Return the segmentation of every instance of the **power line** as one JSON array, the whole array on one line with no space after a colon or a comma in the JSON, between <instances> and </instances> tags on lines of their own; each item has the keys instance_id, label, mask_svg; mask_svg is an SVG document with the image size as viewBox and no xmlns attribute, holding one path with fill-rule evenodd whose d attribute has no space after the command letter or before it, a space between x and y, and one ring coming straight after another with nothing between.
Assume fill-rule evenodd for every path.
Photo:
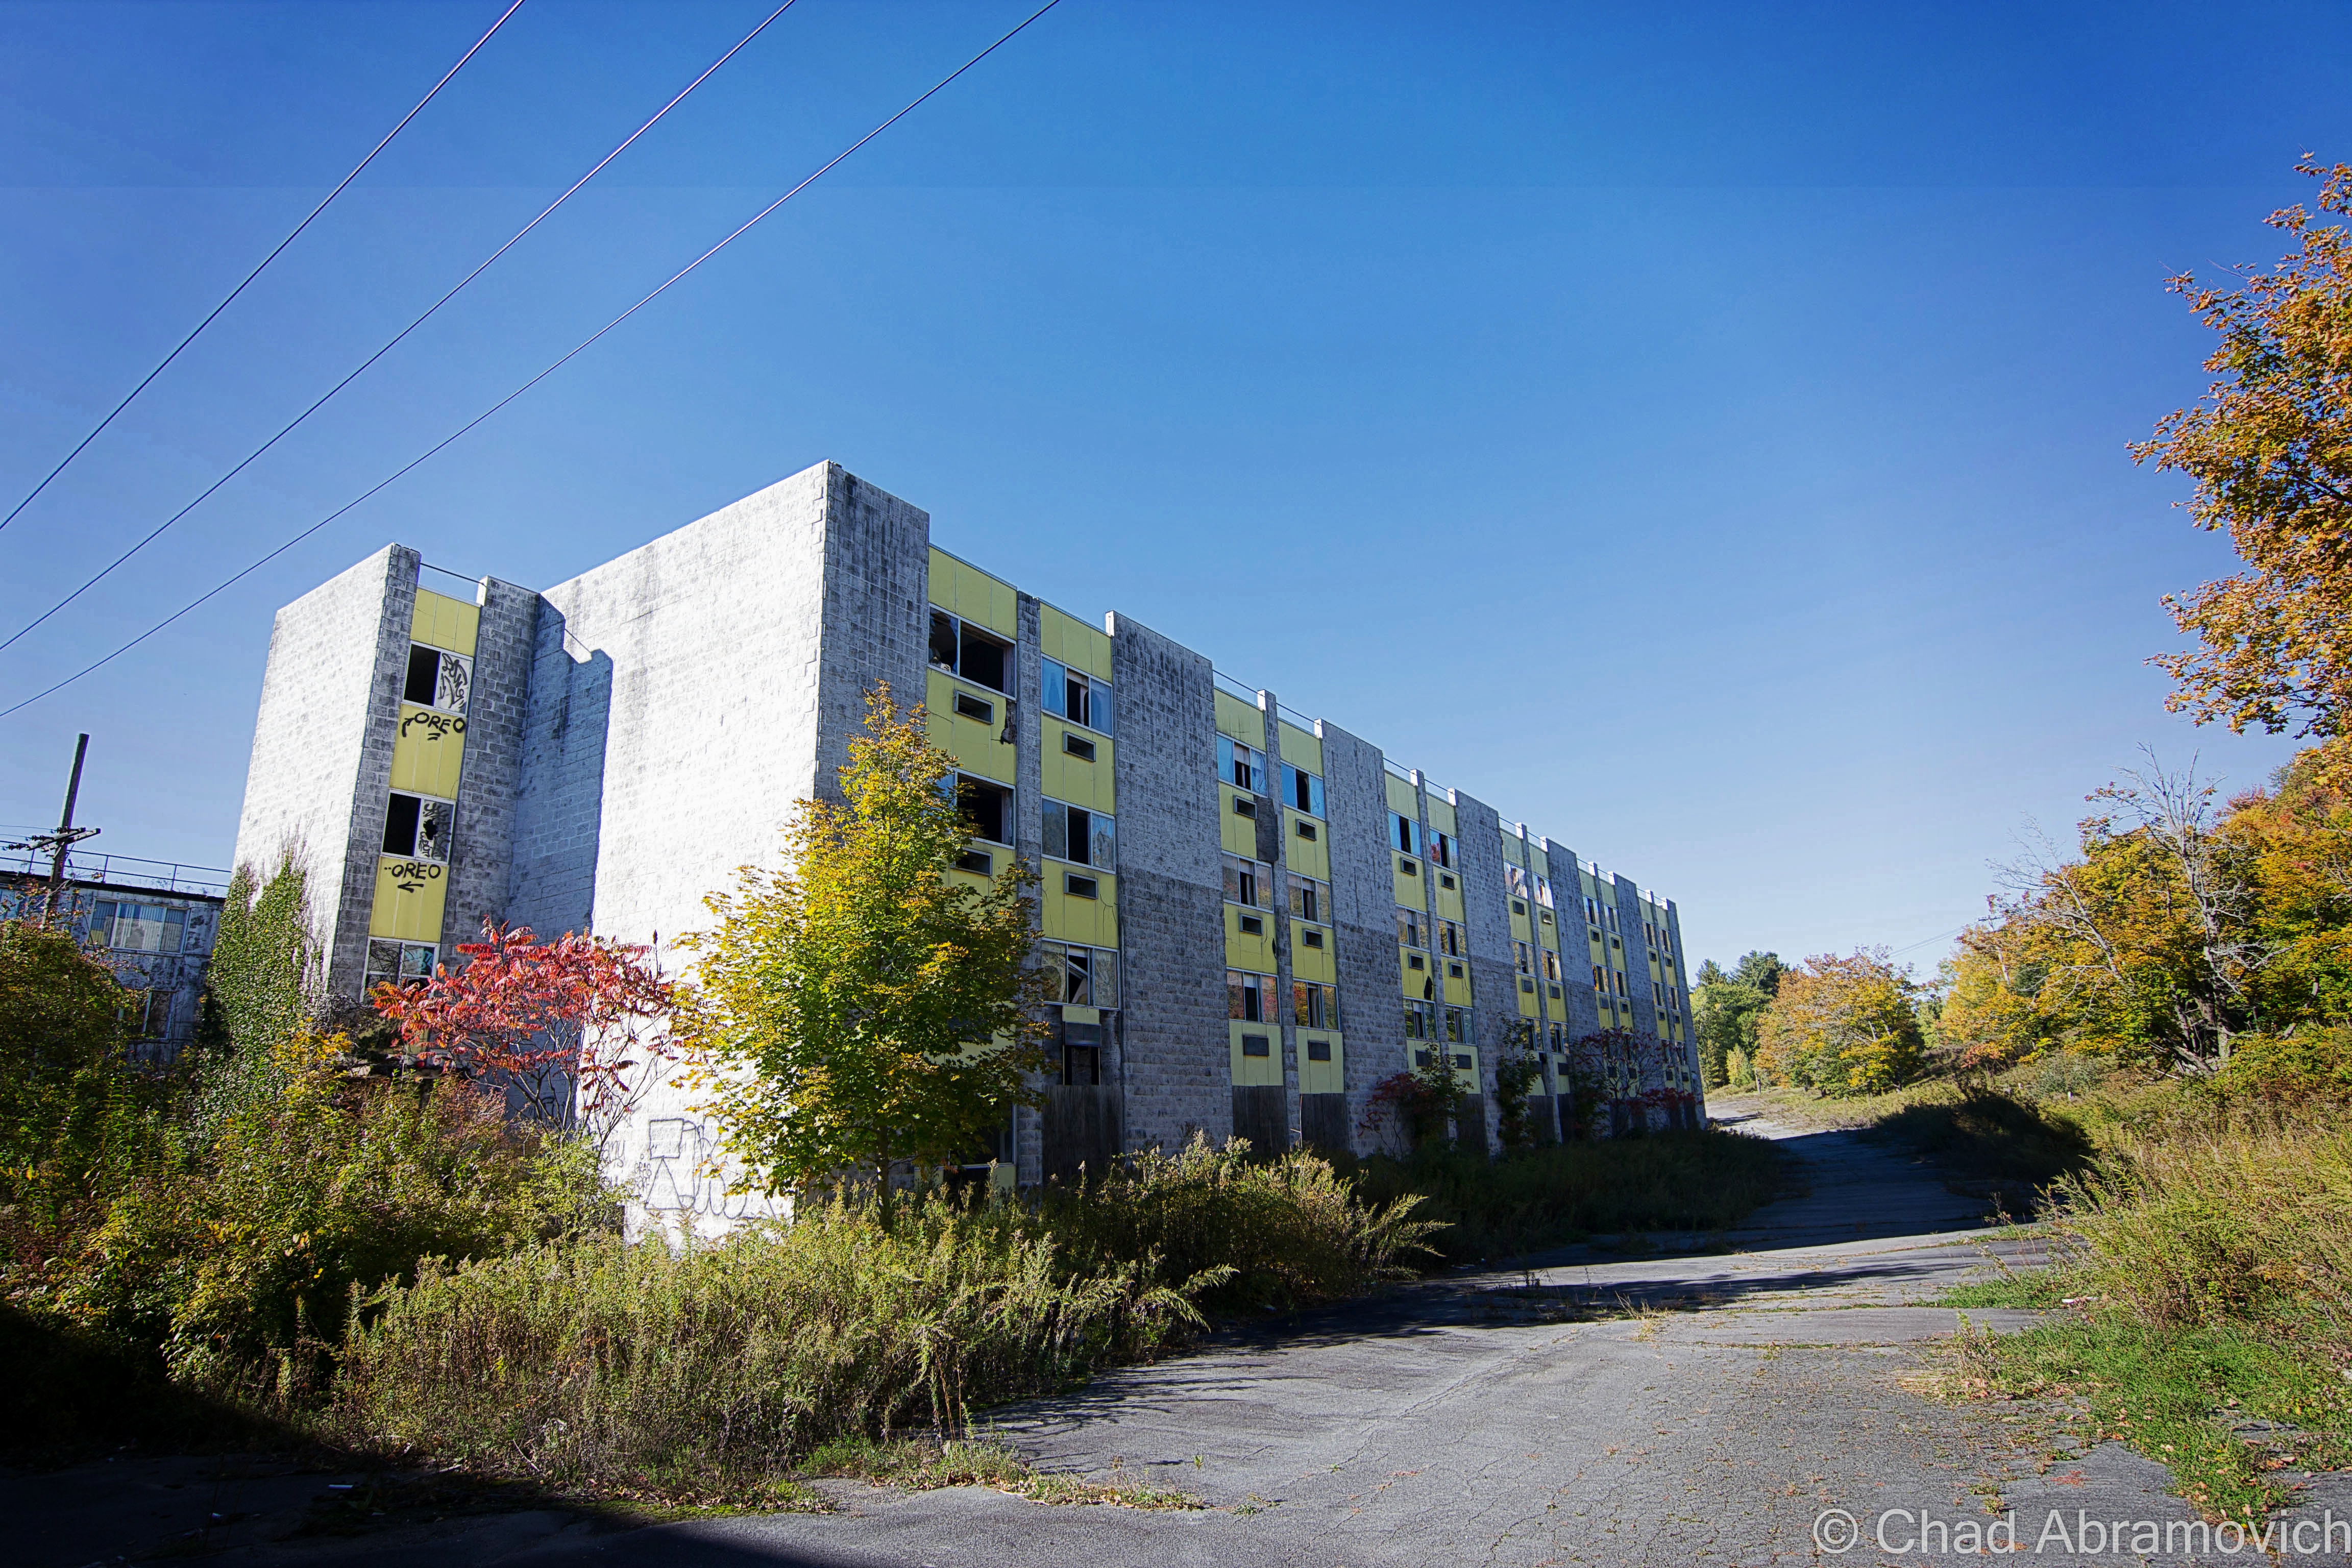
<instances>
[{"instance_id":1,"label":"power line","mask_svg":"<svg viewBox=\"0 0 2352 1568\"><path fill-rule=\"evenodd\" d=\"M409 336L562 205L795 3L786 0L514 235L408 324L278 430L188 502L57 603L0 641L0 650L5 649L69 605L142 550L269 450Z\"/></svg>"},{"instance_id":2,"label":"power line","mask_svg":"<svg viewBox=\"0 0 2352 1568\"><path fill-rule=\"evenodd\" d=\"M66 679L0 711L3 720L88 676L160 632L405 476L530 390L620 325L808 186L976 66L1061 2L1047 2L912 101L874 128L541 372L378 483L290 538L152 626Z\"/></svg>"},{"instance_id":3,"label":"power line","mask_svg":"<svg viewBox=\"0 0 2352 1568\"><path fill-rule=\"evenodd\" d=\"M272 250L32 489L0 521L3 531L198 337L310 224L360 174L500 28L525 0L512 0L493 24L378 143L330 192Z\"/></svg>"}]
</instances>

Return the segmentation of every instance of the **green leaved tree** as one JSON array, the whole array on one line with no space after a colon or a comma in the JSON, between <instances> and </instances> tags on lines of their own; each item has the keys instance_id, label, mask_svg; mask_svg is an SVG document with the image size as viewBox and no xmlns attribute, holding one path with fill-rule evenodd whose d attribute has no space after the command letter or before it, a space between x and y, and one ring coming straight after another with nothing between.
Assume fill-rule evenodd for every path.
<instances>
[{"instance_id":1,"label":"green leaved tree","mask_svg":"<svg viewBox=\"0 0 2352 1568\"><path fill-rule=\"evenodd\" d=\"M946 788L952 762L924 737L920 708L902 717L884 683L869 693L866 734L852 741L839 803L801 800L785 831L790 865L782 871L743 868L735 889L707 900L719 925L683 940L696 970L684 992L676 1038L692 1062L730 1152L774 1193L860 1173L877 1180L881 1221L891 1221L890 1169L900 1162L944 1164L987 1147L1013 1104L1037 1101L1032 1079L1045 1068L1044 977L1026 963L1034 946L1032 871L1014 863L988 882L953 874L971 835Z\"/></svg>"}]
</instances>

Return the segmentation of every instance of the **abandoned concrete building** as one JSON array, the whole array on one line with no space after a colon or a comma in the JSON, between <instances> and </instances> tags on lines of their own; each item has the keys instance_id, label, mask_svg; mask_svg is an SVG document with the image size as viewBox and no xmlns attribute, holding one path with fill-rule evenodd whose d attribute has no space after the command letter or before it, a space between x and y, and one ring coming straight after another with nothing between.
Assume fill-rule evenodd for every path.
<instances>
[{"instance_id":1,"label":"abandoned concrete building","mask_svg":"<svg viewBox=\"0 0 2352 1568\"><path fill-rule=\"evenodd\" d=\"M1557 1136L1563 1052L1605 1031L1622 1047L1594 1069L1615 1126L1696 1116L1700 1100L1676 906L1383 755L1375 743L1223 678L1208 659L1118 613L1089 625L929 544L929 515L825 462L545 591L447 574L390 545L278 613L262 692L236 854L258 865L296 845L311 870L330 991L351 996L376 979L426 974L485 920L657 943L706 922L703 899L748 862L773 862L791 801L831 792L876 681L923 698L932 738L953 757L976 841L967 866L984 875L1018 855L1042 872L1040 954L1060 998L1048 1104L1013 1115L1000 1153L1026 1184L1117 1151L1238 1132L1262 1146L1366 1147L1373 1086L1402 1069L1446 1058L1466 1093L1458 1136L1493 1144L1497 1062L1519 1050L1539 1064L1529 1116L1538 1136ZM720 1220L747 1203L699 1174L709 1131L657 1092L617 1142L642 1204Z\"/></svg>"},{"instance_id":2,"label":"abandoned concrete building","mask_svg":"<svg viewBox=\"0 0 2352 1568\"><path fill-rule=\"evenodd\" d=\"M0 921L56 913L115 975L123 988L122 1006L130 1055L137 1061L171 1061L194 1041L200 1023L205 972L217 935L228 874L219 870L83 849L70 855L62 885L52 883L50 864L29 853L0 859Z\"/></svg>"}]
</instances>

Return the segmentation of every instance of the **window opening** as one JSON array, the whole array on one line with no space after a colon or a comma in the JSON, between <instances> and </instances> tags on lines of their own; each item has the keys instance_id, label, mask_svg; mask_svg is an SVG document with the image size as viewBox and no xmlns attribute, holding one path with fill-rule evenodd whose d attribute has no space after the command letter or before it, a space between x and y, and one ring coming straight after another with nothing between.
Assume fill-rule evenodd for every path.
<instances>
[{"instance_id":1,"label":"window opening","mask_svg":"<svg viewBox=\"0 0 2352 1568\"><path fill-rule=\"evenodd\" d=\"M403 692L404 701L460 714L466 710L470 687L470 660L459 655L413 644Z\"/></svg>"},{"instance_id":2,"label":"window opening","mask_svg":"<svg viewBox=\"0 0 2352 1568\"><path fill-rule=\"evenodd\" d=\"M985 724L994 722L995 715L994 705L968 692L957 689L953 698L953 709L957 714Z\"/></svg>"},{"instance_id":3,"label":"window opening","mask_svg":"<svg viewBox=\"0 0 2352 1568\"><path fill-rule=\"evenodd\" d=\"M443 862L448 860L455 807L450 802L397 792L390 795L383 842L383 854Z\"/></svg>"},{"instance_id":4,"label":"window opening","mask_svg":"<svg viewBox=\"0 0 2352 1568\"><path fill-rule=\"evenodd\" d=\"M1002 784L971 775L954 774L955 799L961 816L974 837L1009 846L1013 841L1013 790Z\"/></svg>"},{"instance_id":5,"label":"window opening","mask_svg":"<svg viewBox=\"0 0 2352 1568\"><path fill-rule=\"evenodd\" d=\"M1275 1023L1273 992L1275 977L1252 972L1228 971L1229 1013L1232 1019L1252 1023Z\"/></svg>"},{"instance_id":6,"label":"window opening","mask_svg":"<svg viewBox=\"0 0 2352 1568\"><path fill-rule=\"evenodd\" d=\"M1009 642L936 607L931 612L929 655L931 664L977 684L1009 695L1014 651Z\"/></svg>"},{"instance_id":7,"label":"window opening","mask_svg":"<svg viewBox=\"0 0 2352 1568\"><path fill-rule=\"evenodd\" d=\"M1300 919L1318 922L1328 919L1331 907L1328 883L1293 874L1288 880L1290 913Z\"/></svg>"},{"instance_id":8,"label":"window opening","mask_svg":"<svg viewBox=\"0 0 2352 1568\"><path fill-rule=\"evenodd\" d=\"M1066 731L1062 737L1062 750L1067 754L1090 763L1096 760L1097 749L1094 742Z\"/></svg>"},{"instance_id":9,"label":"window opening","mask_svg":"<svg viewBox=\"0 0 2352 1568\"><path fill-rule=\"evenodd\" d=\"M1267 780L1265 760L1262 752L1221 733L1218 738L1219 752L1218 769L1221 779L1254 795L1266 793Z\"/></svg>"},{"instance_id":10,"label":"window opening","mask_svg":"<svg viewBox=\"0 0 2352 1568\"><path fill-rule=\"evenodd\" d=\"M1065 873L1065 892L1068 897L1093 900L1097 898L1098 889L1097 879L1079 876L1074 873Z\"/></svg>"},{"instance_id":11,"label":"window opening","mask_svg":"<svg viewBox=\"0 0 2352 1568\"><path fill-rule=\"evenodd\" d=\"M186 914L184 909L118 900L100 900L94 907L90 927L91 939L116 952L176 954L183 949Z\"/></svg>"},{"instance_id":12,"label":"window opening","mask_svg":"<svg viewBox=\"0 0 2352 1568\"><path fill-rule=\"evenodd\" d=\"M1224 897L1228 901L1254 908L1271 908L1272 889L1271 867L1262 862L1229 854L1223 857Z\"/></svg>"},{"instance_id":13,"label":"window opening","mask_svg":"<svg viewBox=\"0 0 2352 1568\"><path fill-rule=\"evenodd\" d=\"M1293 1022L1300 1026L1335 1029L1340 1026L1336 986L1308 982L1293 982Z\"/></svg>"},{"instance_id":14,"label":"window opening","mask_svg":"<svg viewBox=\"0 0 2352 1568\"><path fill-rule=\"evenodd\" d=\"M366 983L371 988L376 984L387 982L404 985L422 983L433 978L438 952L433 944L405 943L392 940L371 939L368 944Z\"/></svg>"},{"instance_id":15,"label":"window opening","mask_svg":"<svg viewBox=\"0 0 2352 1568\"><path fill-rule=\"evenodd\" d=\"M1265 1058L1270 1057L1270 1043L1268 1036L1254 1034L1244 1034L1242 1042L1244 1057Z\"/></svg>"},{"instance_id":16,"label":"window opening","mask_svg":"<svg viewBox=\"0 0 2352 1568\"><path fill-rule=\"evenodd\" d=\"M1317 1038L1307 1042L1307 1059L1311 1061L1325 1062L1331 1060L1331 1043L1327 1039Z\"/></svg>"},{"instance_id":17,"label":"window opening","mask_svg":"<svg viewBox=\"0 0 2352 1568\"><path fill-rule=\"evenodd\" d=\"M1422 912L1401 905L1396 911L1399 942L1402 945L1417 948L1428 946L1423 935L1427 930Z\"/></svg>"},{"instance_id":18,"label":"window opening","mask_svg":"<svg viewBox=\"0 0 2352 1568\"><path fill-rule=\"evenodd\" d=\"M1305 946L1320 950L1325 944L1323 932L1318 929L1309 928L1303 931L1302 940Z\"/></svg>"},{"instance_id":19,"label":"window opening","mask_svg":"<svg viewBox=\"0 0 2352 1568\"><path fill-rule=\"evenodd\" d=\"M1113 703L1110 685L1084 672L1072 670L1056 660L1042 659L1041 689L1046 712L1106 734L1113 732Z\"/></svg>"},{"instance_id":20,"label":"window opening","mask_svg":"<svg viewBox=\"0 0 2352 1568\"><path fill-rule=\"evenodd\" d=\"M1109 870L1115 865L1115 821L1110 816L1046 798L1042 805L1043 852L1049 857Z\"/></svg>"},{"instance_id":21,"label":"window opening","mask_svg":"<svg viewBox=\"0 0 2352 1568\"><path fill-rule=\"evenodd\" d=\"M1284 769L1286 791L1290 805L1297 810L1318 817L1324 816L1324 785L1321 777L1285 763Z\"/></svg>"},{"instance_id":22,"label":"window opening","mask_svg":"<svg viewBox=\"0 0 2352 1568\"><path fill-rule=\"evenodd\" d=\"M1318 831L1314 824L1304 820L1296 820L1294 824L1295 834L1301 839L1312 842L1318 839Z\"/></svg>"},{"instance_id":23,"label":"window opening","mask_svg":"<svg viewBox=\"0 0 2352 1568\"><path fill-rule=\"evenodd\" d=\"M1390 816L1391 826L1391 845L1401 854L1411 855L1417 853L1416 845L1420 831L1419 826L1414 820L1391 811Z\"/></svg>"}]
</instances>

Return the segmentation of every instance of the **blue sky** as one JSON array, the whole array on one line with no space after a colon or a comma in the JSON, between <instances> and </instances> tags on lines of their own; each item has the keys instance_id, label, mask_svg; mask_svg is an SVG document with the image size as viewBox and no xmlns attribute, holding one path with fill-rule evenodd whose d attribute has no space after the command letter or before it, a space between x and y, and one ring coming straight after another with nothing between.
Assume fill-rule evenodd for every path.
<instances>
[{"instance_id":1,"label":"blue sky","mask_svg":"<svg viewBox=\"0 0 2352 1568\"><path fill-rule=\"evenodd\" d=\"M52 818L74 732L94 735L82 814L117 851L220 864L230 851L272 610L391 539L452 568L547 585L826 457L929 510L938 542L1083 616L1116 607L1680 902L1696 955L1892 944L1929 969L2030 819L2058 828L2143 744L2251 785L2292 749L2171 719L2146 656L2177 642L2158 596L2230 570L2227 545L2186 525L2177 481L2132 467L2124 446L2201 387L2204 336L2162 280L2279 252L2261 216L2306 194L2295 156L2352 157L2352 10L2331 6L1177 6L1071 0L556 377L411 477L107 671L0 723L0 823ZM11 505L409 106L499 9L498 5L9 5L0 29L0 491ZM91 595L0 657L0 708L56 679L380 479L530 374L1024 14L1025 5L801 3L449 309L295 437ZM531 0L360 181L0 542L9 631L174 509L406 321L749 28L773 0L625 5Z\"/></svg>"}]
</instances>

